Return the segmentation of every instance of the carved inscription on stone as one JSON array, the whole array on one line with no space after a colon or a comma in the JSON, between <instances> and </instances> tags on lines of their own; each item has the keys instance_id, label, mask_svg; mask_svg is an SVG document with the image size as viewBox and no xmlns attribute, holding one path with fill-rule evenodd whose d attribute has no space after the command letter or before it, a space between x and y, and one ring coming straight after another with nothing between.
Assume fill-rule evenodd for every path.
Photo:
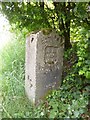
<instances>
[{"instance_id":1,"label":"carved inscription on stone","mask_svg":"<svg viewBox=\"0 0 90 120\"><path fill-rule=\"evenodd\" d=\"M54 68L56 63L58 62L57 56L58 52L58 47L48 46L45 48L45 53L44 58L45 68L47 68L47 70L52 71L53 71Z\"/></svg>"},{"instance_id":2,"label":"carved inscription on stone","mask_svg":"<svg viewBox=\"0 0 90 120\"><path fill-rule=\"evenodd\" d=\"M29 77L29 74L28 76L29 86L31 89L33 85L32 86L32 81Z\"/></svg>"}]
</instances>

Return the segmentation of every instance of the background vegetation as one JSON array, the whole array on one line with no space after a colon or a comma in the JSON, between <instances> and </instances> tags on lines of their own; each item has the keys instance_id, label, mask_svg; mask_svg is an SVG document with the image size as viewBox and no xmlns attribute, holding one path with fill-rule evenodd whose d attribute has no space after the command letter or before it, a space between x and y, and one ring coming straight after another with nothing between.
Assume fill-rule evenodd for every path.
<instances>
[{"instance_id":1,"label":"background vegetation","mask_svg":"<svg viewBox=\"0 0 90 120\"><path fill-rule=\"evenodd\" d=\"M44 3L3 3L2 6L2 13L6 14L12 26L11 31L12 32L14 32L14 37L1 52L0 61L0 84L2 92L0 96L2 100L2 109L1 107L2 114L2 118L57 118L76 118L89 119L90 117L90 36L90 30L89 22L90 24L89 13L87 12L87 8L89 4L89 3L54 3L54 7L51 3L49 7ZM43 102L38 106L37 107L32 105L28 100L25 94L24 87L24 82L25 76L24 72L25 58L25 41L26 37L25 35L30 31L38 29L45 28L49 27L50 24L50 27L56 29L56 31L60 34L65 35L65 33L67 33L71 39L71 43L68 38L69 45L67 47L65 46L67 49L64 54L64 63L63 76L62 85L61 85L59 90L55 90L50 94L46 97L45 101ZM44 12L44 15L47 17L42 17ZM40 13L41 9L44 11ZM66 27L67 23L68 23L68 27ZM62 27L63 24L65 28L63 28ZM69 23L70 21L71 23L70 25ZM72 49L70 46L72 45ZM67 16L70 15L69 17Z\"/></svg>"}]
</instances>

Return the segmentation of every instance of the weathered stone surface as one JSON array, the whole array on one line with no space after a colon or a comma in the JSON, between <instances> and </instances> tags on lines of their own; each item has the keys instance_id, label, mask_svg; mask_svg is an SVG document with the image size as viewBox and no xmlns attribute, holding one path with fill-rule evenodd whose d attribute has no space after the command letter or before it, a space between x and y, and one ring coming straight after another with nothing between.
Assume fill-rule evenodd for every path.
<instances>
[{"instance_id":1,"label":"weathered stone surface","mask_svg":"<svg viewBox=\"0 0 90 120\"><path fill-rule=\"evenodd\" d=\"M26 44L26 66L25 85L25 89L29 99L34 103L36 103L40 101L48 92L49 91L53 89L57 89L60 85L61 77L62 73L63 59L63 39L54 31L53 31L49 34L48 35L44 35L42 31L40 31L38 32L34 34L34 33L27 37Z\"/></svg>"}]
</instances>

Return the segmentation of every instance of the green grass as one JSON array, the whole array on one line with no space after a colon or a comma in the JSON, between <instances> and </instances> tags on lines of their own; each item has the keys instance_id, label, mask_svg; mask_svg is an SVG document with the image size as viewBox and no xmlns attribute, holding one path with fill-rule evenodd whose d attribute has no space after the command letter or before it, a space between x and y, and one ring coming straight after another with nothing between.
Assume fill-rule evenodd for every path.
<instances>
[{"instance_id":1,"label":"green grass","mask_svg":"<svg viewBox=\"0 0 90 120\"><path fill-rule=\"evenodd\" d=\"M25 47L22 45L21 44L19 41L15 42L17 41L13 41L13 43L9 43L4 49L2 52L1 56L2 60L2 66L1 70L2 76L2 80L0 80L4 83L2 84L3 86L1 87L5 88L2 90L8 91L8 95L12 95L10 96L17 94L19 90L20 91L24 90L23 89L24 83L24 65L25 61L24 58L25 54L24 50L25 52ZM7 95L7 91L5 94ZM18 86L20 85L21 87ZM21 93L20 95L22 95Z\"/></svg>"},{"instance_id":2,"label":"green grass","mask_svg":"<svg viewBox=\"0 0 90 120\"><path fill-rule=\"evenodd\" d=\"M30 112L28 111L32 111L32 106L30 102L28 100L25 94L24 84L25 74L25 69L24 71L25 65L25 40L24 36L20 35L18 36L20 37L16 37L5 46L1 52L0 61L0 85L1 93L0 97L2 100L2 110L1 108L2 114L2 118L7 118L28 117L28 114L30 118Z\"/></svg>"},{"instance_id":3,"label":"green grass","mask_svg":"<svg viewBox=\"0 0 90 120\"><path fill-rule=\"evenodd\" d=\"M10 97L6 96L4 100L3 106L3 110L2 115L4 118L26 118L31 116L32 118L32 114L33 108L29 101L27 100L26 96L18 97L20 96L12 96Z\"/></svg>"}]
</instances>

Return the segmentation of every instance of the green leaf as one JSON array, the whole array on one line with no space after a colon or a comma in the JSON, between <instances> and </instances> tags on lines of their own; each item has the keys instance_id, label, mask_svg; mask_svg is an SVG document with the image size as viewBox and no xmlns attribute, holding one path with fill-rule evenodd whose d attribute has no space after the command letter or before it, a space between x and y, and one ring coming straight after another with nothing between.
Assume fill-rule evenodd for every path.
<instances>
[{"instance_id":1,"label":"green leaf","mask_svg":"<svg viewBox=\"0 0 90 120\"><path fill-rule=\"evenodd\" d=\"M83 75L85 71L81 70L79 71L79 75Z\"/></svg>"},{"instance_id":2,"label":"green leaf","mask_svg":"<svg viewBox=\"0 0 90 120\"><path fill-rule=\"evenodd\" d=\"M49 119L50 118L55 118L55 117L57 113L57 111L55 111L54 109L50 111Z\"/></svg>"},{"instance_id":3,"label":"green leaf","mask_svg":"<svg viewBox=\"0 0 90 120\"><path fill-rule=\"evenodd\" d=\"M90 71L87 71L85 75L88 80L90 77Z\"/></svg>"},{"instance_id":4,"label":"green leaf","mask_svg":"<svg viewBox=\"0 0 90 120\"><path fill-rule=\"evenodd\" d=\"M77 65L80 66L81 66L82 62L78 62Z\"/></svg>"},{"instance_id":5,"label":"green leaf","mask_svg":"<svg viewBox=\"0 0 90 120\"><path fill-rule=\"evenodd\" d=\"M88 68L87 67L83 67L83 71L86 72Z\"/></svg>"},{"instance_id":6,"label":"green leaf","mask_svg":"<svg viewBox=\"0 0 90 120\"><path fill-rule=\"evenodd\" d=\"M51 100L49 104L51 106L55 109L57 109L58 105L58 102L53 101Z\"/></svg>"},{"instance_id":7,"label":"green leaf","mask_svg":"<svg viewBox=\"0 0 90 120\"><path fill-rule=\"evenodd\" d=\"M79 116L79 111L74 111L74 116L75 118Z\"/></svg>"}]
</instances>

